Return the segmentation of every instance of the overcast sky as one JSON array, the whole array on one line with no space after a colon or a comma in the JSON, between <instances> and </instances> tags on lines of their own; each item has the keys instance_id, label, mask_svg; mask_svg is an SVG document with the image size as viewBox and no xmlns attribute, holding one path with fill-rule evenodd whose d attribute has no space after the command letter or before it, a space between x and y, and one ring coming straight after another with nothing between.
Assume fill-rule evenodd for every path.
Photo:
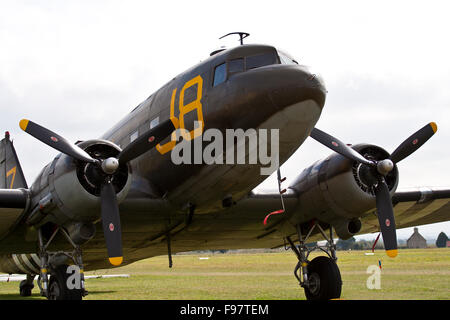
<instances>
[{"instance_id":1,"label":"overcast sky","mask_svg":"<svg viewBox=\"0 0 450 320\"><path fill-rule=\"evenodd\" d=\"M57 153L21 131L18 125L20 119L27 118L54 130L72 141L97 138L138 104L174 76L209 56L210 52L221 45L233 46L238 44L237 39L218 41L219 37L229 32L244 31L252 34L245 42L271 44L290 53L301 63L310 66L324 78L328 91L327 101L317 127L349 143L367 142L377 144L392 152L404 139L430 121L438 122L438 133L417 152L399 164L401 188L425 186L450 186L449 160L450 120L448 109L450 105L450 48L447 34L450 29L449 8L445 1L379 1L375 2L349 1L234 1L219 2L207 1L61 1L0 1L0 130L10 130L29 185L39 172ZM329 155L329 150L309 139L282 168L282 173L290 180L315 161ZM442 230L450 236L450 222L420 228L422 235L433 238ZM276 181L272 176L260 188L276 188ZM413 232L409 229L398 231L399 238L407 238Z\"/></svg>"}]
</instances>

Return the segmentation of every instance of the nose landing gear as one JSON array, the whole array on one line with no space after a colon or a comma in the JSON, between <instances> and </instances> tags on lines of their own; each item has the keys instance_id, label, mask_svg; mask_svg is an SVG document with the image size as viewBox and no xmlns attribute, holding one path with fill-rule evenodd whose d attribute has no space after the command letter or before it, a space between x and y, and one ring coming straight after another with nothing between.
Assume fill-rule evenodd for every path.
<instances>
[{"instance_id":1,"label":"nose landing gear","mask_svg":"<svg viewBox=\"0 0 450 320\"><path fill-rule=\"evenodd\" d=\"M340 298L342 285L341 275L336 263L337 259L336 254L336 246L333 241L333 235L331 224L328 237L319 223L315 220L307 232L306 236L302 235L300 224L296 226L299 240L299 246L296 246L289 236L287 237L290 247L296 255L299 261L294 270L294 274L300 285L304 288L305 294L308 300L326 300ZM315 245L311 247L306 246L307 241L316 227L327 242L325 246ZM327 256L319 256L310 261L308 259L310 253L319 249L327 254Z\"/></svg>"}]
</instances>

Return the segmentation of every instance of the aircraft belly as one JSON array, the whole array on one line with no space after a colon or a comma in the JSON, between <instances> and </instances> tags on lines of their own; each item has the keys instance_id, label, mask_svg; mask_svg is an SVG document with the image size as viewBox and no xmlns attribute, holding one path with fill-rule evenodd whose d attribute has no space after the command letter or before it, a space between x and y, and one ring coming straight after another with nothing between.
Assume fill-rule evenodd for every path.
<instances>
[{"instance_id":1,"label":"aircraft belly","mask_svg":"<svg viewBox=\"0 0 450 320\"><path fill-rule=\"evenodd\" d=\"M179 186L169 195L169 199L174 199L178 202L182 201L196 203L196 214L209 213L222 208L222 200L232 194L233 201L239 200L269 176L261 174L260 169L270 165L252 164L214 164L212 165L206 165L199 171L197 175L192 177ZM304 141L319 118L321 109L314 100L306 100L284 108L262 123L257 129L279 129L279 159L280 165L285 162ZM271 173L277 169L277 166L273 166Z\"/></svg>"},{"instance_id":2,"label":"aircraft belly","mask_svg":"<svg viewBox=\"0 0 450 320\"><path fill-rule=\"evenodd\" d=\"M0 272L11 274L39 274L39 266L40 262L39 257L35 254L9 254L5 255L0 255Z\"/></svg>"},{"instance_id":3,"label":"aircraft belly","mask_svg":"<svg viewBox=\"0 0 450 320\"><path fill-rule=\"evenodd\" d=\"M6 235L11 227L15 225L17 221L21 216L24 210L23 208L0 208L0 239L5 235Z\"/></svg>"}]
</instances>

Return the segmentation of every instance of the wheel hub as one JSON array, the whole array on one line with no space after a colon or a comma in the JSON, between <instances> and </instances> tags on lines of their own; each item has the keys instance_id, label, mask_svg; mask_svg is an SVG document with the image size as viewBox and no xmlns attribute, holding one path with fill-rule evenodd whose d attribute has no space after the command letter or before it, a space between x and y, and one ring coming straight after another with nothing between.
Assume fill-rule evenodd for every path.
<instances>
[{"instance_id":1,"label":"wheel hub","mask_svg":"<svg viewBox=\"0 0 450 320\"><path fill-rule=\"evenodd\" d=\"M318 274L314 272L315 273L311 273L308 278L308 288L310 292L314 295L316 295L319 293L320 289L320 278Z\"/></svg>"}]
</instances>

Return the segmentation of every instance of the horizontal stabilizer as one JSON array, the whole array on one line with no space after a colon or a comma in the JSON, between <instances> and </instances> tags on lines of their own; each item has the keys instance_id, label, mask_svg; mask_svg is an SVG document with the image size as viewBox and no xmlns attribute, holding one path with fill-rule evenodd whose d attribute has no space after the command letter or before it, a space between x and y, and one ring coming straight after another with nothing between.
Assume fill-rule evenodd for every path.
<instances>
[{"instance_id":1,"label":"horizontal stabilizer","mask_svg":"<svg viewBox=\"0 0 450 320\"><path fill-rule=\"evenodd\" d=\"M25 208L27 203L27 200L28 196L26 191L22 189L0 189L0 208L26 209Z\"/></svg>"},{"instance_id":2,"label":"horizontal stabilizer","mask_svg":"<svg viewBox=\"0 0 450 320\"><path fill-rule=\"evenodd\" d=\"M29 201L29 191L25 189L0 189L0 240L14 230L15 226L20 222L22 218L24 213L26 212Z\"/></svg>"}]
</instances>

